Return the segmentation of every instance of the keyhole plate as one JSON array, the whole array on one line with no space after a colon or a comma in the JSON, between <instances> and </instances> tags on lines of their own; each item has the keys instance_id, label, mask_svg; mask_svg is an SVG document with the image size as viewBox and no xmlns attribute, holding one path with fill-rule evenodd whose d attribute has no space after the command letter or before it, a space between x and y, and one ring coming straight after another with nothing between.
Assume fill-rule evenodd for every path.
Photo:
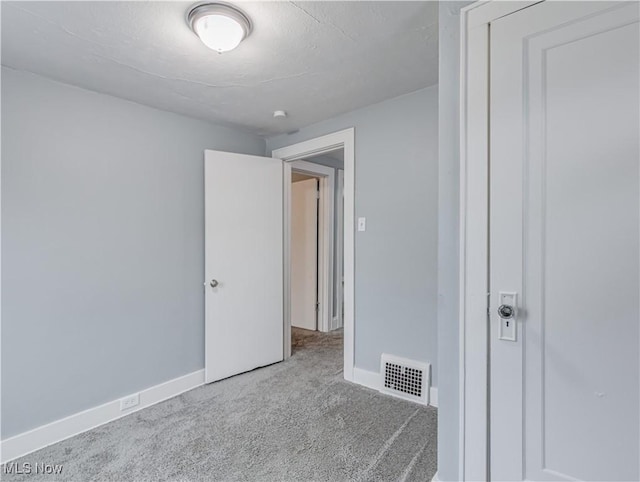
<instances>
[{"instance_id":1,"label":"keyhole plate","mask_svg":"<svg viewBox=\"0 0 640 482\"><path fill-rule=\"evenodd\" d=\"M501 340L515 342L517 338L517 324L516 320L517 298L517 294L513 292L500 292L498 298L498 309L497 309L499 328L499 339Z\"/></svg>"}]
</instances>

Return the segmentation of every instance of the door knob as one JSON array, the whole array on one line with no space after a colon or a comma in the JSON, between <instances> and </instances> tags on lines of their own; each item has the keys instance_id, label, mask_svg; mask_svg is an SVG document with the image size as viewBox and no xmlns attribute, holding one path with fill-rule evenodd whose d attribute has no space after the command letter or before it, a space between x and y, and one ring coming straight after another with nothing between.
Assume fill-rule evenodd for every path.
<instances>
[{"instance_id":1,"label":"door knob","mask_svg":"<svg viewBox=\"0 0 640 482\"><path fill-rule=\"evenodd\" d=\"M209 284L210 284L211 288L216 288L218 285L219 284L217 280L213 279L212 279Z\"/></svg>"},{"instance_id":2,"label":"door knob","mask_svg":"<svg viewBox=\"0 0 640 482\"><path fill-rule=\"evenodd\" d=\"M505 304L501 304L503 305L500 305L497 311L500 318L508 320L513 318L515 314L515 309L513 306Z\"/></svg>"}]
</instances>

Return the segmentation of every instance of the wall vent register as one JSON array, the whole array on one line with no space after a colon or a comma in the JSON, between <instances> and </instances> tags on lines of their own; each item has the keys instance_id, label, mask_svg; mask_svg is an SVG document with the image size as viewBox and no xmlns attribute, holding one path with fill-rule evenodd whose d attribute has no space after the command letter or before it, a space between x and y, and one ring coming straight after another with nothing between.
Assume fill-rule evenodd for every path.
<instances>
[{"instance_id":1,"label":"wall vent register","mask_svg":"<svg viewBox=\"0 0 640 482\"><path fill-rule=\"evenodd\" d=\"M430 368L429 364L424 363L397 357L387 354L383 354L381 358L381 366L380 375L382 379L380 384L382 392L419 403L427 405L429 401L428 396L429 388Z\"/></svg>"}]
</instances>

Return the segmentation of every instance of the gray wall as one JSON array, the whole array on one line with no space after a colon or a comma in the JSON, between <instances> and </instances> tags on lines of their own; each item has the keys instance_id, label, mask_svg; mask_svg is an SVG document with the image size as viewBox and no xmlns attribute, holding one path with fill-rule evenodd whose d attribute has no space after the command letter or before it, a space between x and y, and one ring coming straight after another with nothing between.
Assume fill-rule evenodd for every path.
<instances>
[{"instance_id":1,"label":"gray wall","mask_svg":"<svg viewBox=\"0 0 640 482\"><path fill-rule=\"evenodd\" d=\"M355 127L356 150L356 217L367 217L367 232L356 232L355 275L355 349L356 367L372 371L379 371L380 356L383 352L433 363L434 386L437 384L436 318L437 314L438 114L438 89L434 86L336 117L303 129L294 134L267 139L267 151L350 127Z\"/></svg>"},{"instance_id":2,"label":"gray wall","mask_svg":"<svg viewBox=\"0 0 640 482\"><path fill-rule=\"evenodd\" d=\"M458 322L459 216L459 52L460 45L459 24L459 9L472 2L441 2L439 6L439 168L438 207L439 211L438 234L438 368L439 372L438 449L438 476L440 480L459 480L458 467L459 399L458 382L459 337Z\"/></svg>"},{"instance_id":3,"label":"gray wall","mask_svg":"<svg viewBox=\"0 0 640 482\"><path fill-rule=\"evenodd\" d=\"M2 80L2 439L159 383L204 367L203 150L208 148L264 155L265 141L257 137L3 68Z\"/></svg>"}]
</instances>

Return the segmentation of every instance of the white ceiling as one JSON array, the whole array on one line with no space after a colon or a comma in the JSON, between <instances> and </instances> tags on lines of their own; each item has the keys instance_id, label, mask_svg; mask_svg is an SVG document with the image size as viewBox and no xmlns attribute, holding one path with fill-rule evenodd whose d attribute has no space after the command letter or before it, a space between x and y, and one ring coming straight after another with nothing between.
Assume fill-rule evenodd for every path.
<instances>
[{"instance_id":1,"label":"white ceiling","mask_svg":"<svg viewBox=\"0 0 640 482\"><path fill-rule=\"evenodd\" d=\"M68 83L170 111L267 136L291 131L354 109L417 90L437 83L437 2L235 2L250 17L254 26L252 34L234 51L219 55L206 48L186 25L185 16L192 2L79 2L12 2L2 1L2 64L15 69L26 70ZM278 109L287 110L289 117L283 120L273 119L272 112Z\"/></svg>"}]
</instances>

